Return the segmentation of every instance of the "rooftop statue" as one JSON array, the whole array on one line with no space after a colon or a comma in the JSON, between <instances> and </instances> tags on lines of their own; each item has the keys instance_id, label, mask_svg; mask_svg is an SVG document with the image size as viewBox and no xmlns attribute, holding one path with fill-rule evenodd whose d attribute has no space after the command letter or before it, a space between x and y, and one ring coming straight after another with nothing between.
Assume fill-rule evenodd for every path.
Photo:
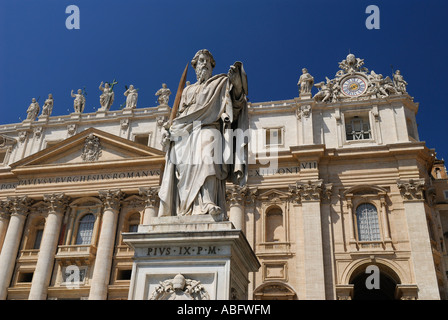
<instances>
[{"instance_id":1,"label":"rooftop statue","mask_svg":"<svg viewBox=\"0 0 448 320\"><path fill-rule=\"evenodd\" d=\"M302 70L302 74L299 79L298 84L298 85L300 88L300 95L306 94L310 94L314 83L314 77L311 76L306 68L303 68Z\"/></svg>"},{"instance_id":2,"label":"rooftop statue","mask_svg":"<svg viewBox=\"0 0 448 320\"><path fill-rule=\"evenodd\" d=\"M40 107L38 103L35 98L32 98L32 101L27 110L27 120L35 120L37 117L39 113L40 109Z\"/></svg>"},{"instance_id":3,"label":"rooftop statue","mask_svg":"<svg viewBox=\"0 0 448 320\"><path fill-rule=\"evenodd\" d=\"M102 87L103 83L102 81L100 85L99 88L103 93L100 96L100 100L101 108L98 110L104 111L108 111L112 105L114 101L114 96L113 85L118 83L114 80L111 87L109 83L105 83L104 88L103 85Z\"/></svg>"},{"instance_id":4,"label":"rooftop statue","mask_svg":"<svg viewBox=\"0 0 448 320\"><path fill-rule=\"evenodd\" d=\"M133 85L130 85L128 89L124 92L124 94L127 98L126 99L126 105L125 109L135 109L137 105L138 93L138 89L135 89Z\"/></svg>"},{"instance_id":5,"label":"rooftop statue","mask_svg":"<svg viewBox=\"0 0 448 320\"><path fill-rule=\"evenodd\" d=\"M51 115L54 103L54 100L52 94L49 94L48 97L45 102L42 108L42 116L49 116Z\"/></svg>"},{"instance_id":6,"label":"rooftop statue","mask_svg":"<svg viewBox=\"0 0 448 320\"><path fill-rule=\"evenodd\" d=\"M81 89L78 89L76 94L73 93L73 89L71 92L71 96L75 98L74 101L74 109L76 113L81 113L84 111L85 105L85 97Z\"/></svg>"},{"instance_id":7,"label":"rooftop statue","mask_svg":"<svg viewBox=\"0 0 448 320\"><path fill-rule=\"evenodd\" d=\"M395 87L398 91L402 93L406 93L407 91L406 87L408 84L404 79L402 75L401 74L400 70L396 70L395 74L393 76L393 82Z\"/></svg>"},{"instance_id":8,"label":"rooftop statue","mask_svg":"<svg viewBox=\"0 0 448 320\"><path fill-rule=\"evenodd\" d=\"M163 83L161 88L157 91L155 95L158 96L158 101L159 105L166 106L168 105L169 97L171 95L171 91L170 90L165 83Z\"/></svg>"},{"instance_id":9,"label":"rooftop statue","mask_svg":"<svg viewBox=\"0 0 448 320\"><path fill-rule=\"evenodd\" d=\"M227 74L211 75L216 63L211 53L205 49L197 52L191 62L196 74L197 82L185 87L186 68L179 87L173 107L171 121L166 125L162 143L165 147L166 153L166 163L159 193L160 201L159 216L176 216L212 214L216 221L226 220L225 186L227 180L232 181L236 184L245 185L247 177L247 146L242 144L236 148L231 149L233 140L227 129L239 129L248 130L247 97L247 76L240 61L231 66Z\"/></svg>"}]
</instances>

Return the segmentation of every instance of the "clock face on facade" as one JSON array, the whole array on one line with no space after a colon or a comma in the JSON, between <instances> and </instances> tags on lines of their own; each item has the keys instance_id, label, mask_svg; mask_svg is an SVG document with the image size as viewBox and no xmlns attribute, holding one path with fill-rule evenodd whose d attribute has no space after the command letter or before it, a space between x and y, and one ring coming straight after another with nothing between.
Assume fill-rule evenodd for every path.
<instances>
[{"instance_id":1,"label":"clock face on facade","mask_svg":"<svg viewBox=\"0 0 448 320\"><path fill-rule=\"evenodd\" d=\"M353 77L346 79L342 84L342 91L345 95L353 97L358 96L362 94L366 91L367 87L366 83L362 78L358 77Z\"/></svg>"}]
</instances>

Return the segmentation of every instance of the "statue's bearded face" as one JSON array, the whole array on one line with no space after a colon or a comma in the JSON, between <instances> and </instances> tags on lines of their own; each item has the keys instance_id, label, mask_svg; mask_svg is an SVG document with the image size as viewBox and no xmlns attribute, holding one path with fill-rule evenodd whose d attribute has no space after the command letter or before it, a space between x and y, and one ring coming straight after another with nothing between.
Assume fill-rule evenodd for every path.
<instances>
[{"instance_id":1,"label":"statue's bearded face","mask_svg":"<svg viewBox=\"0 0 448 320\"><path fill-rule=\"evenodd\" d=\"M211 77L212 73L212 67L210 59L208 56L204 54L200 54L200 55L197 62L195 70L196 72L198 82L201 83L207 80Z\"/></svg>"}]
</instances>

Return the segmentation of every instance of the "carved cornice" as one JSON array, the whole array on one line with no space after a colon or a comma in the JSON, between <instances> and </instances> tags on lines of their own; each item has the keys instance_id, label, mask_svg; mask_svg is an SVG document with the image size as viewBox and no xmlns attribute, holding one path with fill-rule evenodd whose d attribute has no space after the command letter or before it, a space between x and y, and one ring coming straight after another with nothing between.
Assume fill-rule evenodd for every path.
<instances>
[{"instance_id":1,"label":"carved cornice","mask_svg":"<svg viewBox=\"0 0 448 320\"><path fill-rule=\"evenodd\" d=\"M12 215L16 215L25 216L29 213L30 207L32 200L26 196L17 196L15 197L8 197L7 199L8 205L8 209L11 214Z\"/></svg>"},{"instance_id":2,"label":"carved cornice","mask_svg":"<svg viewBox=\"0 0 448 320\"><path fill-rule=\"evenodd\" d=\"M423 200L423 192L425 188L425 180L423 179L411 179L407 180L399 180L397 181L397 185L404 200Z\"/></svg>"},{"instance_id":3,"label":"carved cornice","mask_svg":"<svg viewBox=\"0 0 448 320\"><path fill-rule=\"evenodd\" d=\"M45 194L43 198L48 208L49 212L59 213L63 214L67 206L69 201L69 197L65 196L65 194L63 193L54 193L52 194Z\"/></svg>"},{"instance_id":4,"label":"carved cornice","mask_svg":"<svg viewBox=\"0 0 448 320\"><path fill-rule=\"evenodd\" d=\"M105 210L109 210L118 211L120 204L121 200L122 200L124 195L121 191L120 189L112 189L108 190L102 190L98 191L99 193L99 197L103 203L104 207Z\"/></svg>"},{"instance_id":5,"label":"carved cornice","mask_svg":"<svg viewBox=\"0 0 448 320\"><path fill-rule=\"evenodd\" d=\"M139 193L143 198L145 203L145 207L149 208L157 206L160 199L159 198L158 194L160 187L158 186L156 187L139 187Z\"/></svg>"},{"instance_id":6,"label":"carved cornice","mask_svg":"<svg viewBox=\"0 0 448 320\"><path fill-rule=\"evenodd\" d=\"M251 188L247 185L241 186L236 185L232 185L232 186L226 188L226 200L229 204L230 205L235 205L237 204L242 205L251 203L255 200L258 190L257 188Z\"/></svg>"},{"instance_id":7,"label":"carved cornice","mask_svg":"<svg viewBox=\"0 0 448 320\"><path fill-rule=\"evenodd\" d=\"M303 182L298 180L295 185L290 185L290 192L294 201L298 202L309 201L314 201L329 200L331 196L332 190L332 184L324 184L322 179L319 180Z\"/></svg>"}]
</instances>

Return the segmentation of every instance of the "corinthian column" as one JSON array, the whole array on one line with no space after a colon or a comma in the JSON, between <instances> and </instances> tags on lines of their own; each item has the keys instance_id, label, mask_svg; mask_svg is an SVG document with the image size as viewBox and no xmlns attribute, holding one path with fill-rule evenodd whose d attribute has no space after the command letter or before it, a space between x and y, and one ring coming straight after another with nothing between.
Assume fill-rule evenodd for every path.
<instances>
[{"instance_id":1,"label":"corinthian column","mask_svg":"<svg viewBox=\"0 0 448 320\"><path fill-rule=\"evenodd\" d=\"M0 253L6 233L9 222L10 214L9 216L8 206L8 202L6 201L0 201Z\"/></svg>"},{"instance_id":2,"label":"corinthian column","mask_svg":"<svg viewBox=\"0 0 448 320\"><path fill-rule=\"evenodd\" d=\"M142 221L143 226L144 225L148 225L149 223L150 218L158 216L157 215L157 204L159 200L158 193L160 187L140 187L139 189L139 193L143 198L145 202L145 209Z\"/></svg>"},{"instance_id":3,"label":"corinthian column","mask_svg":"<svg viewBox=\"0 0 448 320\"><path fill-rule=\"evenodd\" d=\"M115 239L120 202L123 197L123 193L118 189L112 189L114 190L99 191L99 196L103 202L104 208L101 228L94 268L89 297L90 300L105 300L107 297L107 292L110 276L112 262L112 258Z\"/></svg>"},{"instance_id":4,"label":"corinthian column","mask_svg":"<svg viewBox=\"0 0 448 320\"><path fill-rule=\"evenodd\" d=\"M0 300L5 300L7 296L7 290L11 281L12 276L21 238L22 236L24 223L29 210L29 206L31 201L28 197L24 196L12 197L8 198L9 208L11 215L10 221L6 233L1 254L0 255Z\"/></svg>"},{"instance_id":5,"label":"corinthian column","mask_svg":"<svg viewBox=\"0 0 448 320\"><path fill-rule=\"evenodd\" d=\"M233 185L226 188L226 198L229 209L229 220L232 222L236 229L241 229L244 233L245 227L245 217L244 210L246 202L252 201L256 193L256 189L252 190L246 185L244 186Z\"/></svg>"},{"instance_id":6,"label":"corinthian column","mask_svg":"<svg viewBox=\"0 0 448 320\"><path fill-rule=\"evenodd\" d=\"M49 209L41 242L38 259L33 277L29 296L29 300L45 300L47 296L48 287L50 283L52 270L58 242L61 226L63 216L69 199L62 193L44 195L44 199Z\"/></svg>"}]
</instances>

